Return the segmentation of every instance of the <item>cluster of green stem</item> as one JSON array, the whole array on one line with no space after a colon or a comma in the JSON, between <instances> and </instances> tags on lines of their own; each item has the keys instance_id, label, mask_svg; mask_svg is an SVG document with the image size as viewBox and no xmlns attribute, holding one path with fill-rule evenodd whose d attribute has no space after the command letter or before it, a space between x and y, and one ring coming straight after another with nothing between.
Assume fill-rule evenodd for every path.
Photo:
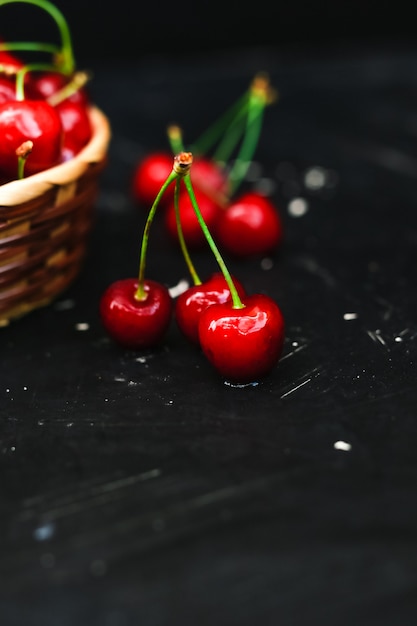
<instances>
[{"instance_id":1,"label":"cluster of green stem","mask_svg":"<svg viewBox=\"0 0 417 626\"><path fill-rule=\"evenodd\" d=\"M159 203L167 188L175 181L174 198L174 203L179 241L186 264L195 285L202 284L191 258L184 238L181 224L179 203L180 189L181 183L185 186L198 221L209 246L224 277L230 292L234 309L245 307L239 296L229 271L222 257L199 208L191 180L190 172L193 160L193 156L191 152L180 151L174 158L172 171L163 184L154 201L148 214L144 229L141 246L139 267L138 284L135 296L138 300L144 300L147 296L145 289L145 271L148 242L151 226Z\"/></svg>"},{"instance_id":2,"label":"cluster of green stem","mask_svg":"<svg viewBox=\"0 0 417 626\"><path fill-rule=\"evenodd\" d=\"M74 56L70 30L67 22L61 11L52 3L47 0L0 0L0 7L11 4L22 3L32 5L45 11L54 21L58 29L60 37L60 45L50 44L52 43L34 41L32 42L25 41L15 42L0 42L0 51L17 51L44 52L53 55L53 65L54 69L70 76L75 70L76 66Z\"/></svg>"},{"instance_id":3,"label":"cluster of green stem","mask_svg":"<svg viewBox=\"0 0 417 626\"><path fill-rule=\"evenodd\" d=\"M212 160L225 170L229 197L233 196L243 182L255 154L262 128L265 108L275 102L278 97L278 93L271 85L268 75L264 72L258 72L253 79L247 91L209 127L189 149L196 157L210 154ZM170 125L167 130L169 142L174 153L185 150L180 127L176 125ZM228 170L228 164L233 158L233 164Z\"/></svg>"}]
</instances>

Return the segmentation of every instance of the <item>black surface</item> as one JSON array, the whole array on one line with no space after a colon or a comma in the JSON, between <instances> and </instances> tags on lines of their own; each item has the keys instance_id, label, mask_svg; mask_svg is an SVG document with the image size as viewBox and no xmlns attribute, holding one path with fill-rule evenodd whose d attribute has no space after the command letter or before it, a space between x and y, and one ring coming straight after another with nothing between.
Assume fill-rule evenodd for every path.
<instances>
[{"instance_id":1,"label":"black surface","mask_svg":"<svg viewBox=\"0 0 417 626\"><path fill-rule=\"evenodd\" d=\"M55 303L1 329L0 394L1 469L0 602L1 626L253 625L415 625L417 617L416 389L417 101L416 50L371 49L294 57L264 49L243 53L105 68L95 65L92 96L111 119L113 131L109 166L103 177L88 259L79 280ZM165 127L174 120L182 125L190 141L242 92L258 69L268 70L281 95L279 102L268 110L256 159L285 220L285 244L268 269L259 260L227 261L249 291L264 291L278 300L288 324L283 358L271 375L257 385L238 388L223 383L197 350L184 342L173 324L163 348L136 354L119 348L106 338L98 317L98 300L106 285L116 279L136 274L144 213L131 200L128 183L135 163L143 154L165 144ZM172 287L188 275L181 257L156 224L149 247L148 274ZM318 165L333 185L315 191L305 186L305 172ZM307 213L295 218L288 209L294 196L307 200ZM202 275L215 268L211 255L203 251L195 260ZM352 445L350 450L336 449L339 441Z\"/></svg>"}]
</instances>

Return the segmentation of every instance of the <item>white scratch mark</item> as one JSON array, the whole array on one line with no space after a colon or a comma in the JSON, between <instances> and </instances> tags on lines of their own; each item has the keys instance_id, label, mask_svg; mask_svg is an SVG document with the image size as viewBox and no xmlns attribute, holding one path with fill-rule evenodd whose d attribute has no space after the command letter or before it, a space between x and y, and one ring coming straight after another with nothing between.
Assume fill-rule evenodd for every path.
<instances>
[{"instance_id":1,"label":"white scratch mark","mask_svg":"<svg viewBox=\"0 0 417 626\"><path fill-rule=\"evenodd\" d=\"M74 308L75 304L75 301L71 299L67 299L58 302L54 305L55 310L60 311L68 310Z\"/></svg>"},{"instance_id":2,"label":"white scratch mark","mask_svg":"<svg viewBox=\"0 0 417 626\"><path fill-rule=\"evenodd\" d=\"M38 527L33 531L33 535L36 541L45 541L49 539L54 535L55 531L55 525L52 523L46 523Z\"/></svg>"},{"instance_id":3,"label":"white scratch mark","mask_svg":"<svg viewBox=\"0 0 417 626\"><path fill-rule=\"evenodd\" d=\"M291 200L288 205L288 213L293 217L300 217L306 214L308 210L308 202L304 198L298 197Z\"/></svg>"},{"instance_id":4,"label":"white scratch mark","mask_svg":"<svg viewBox=\"0 0 417 626\"><path fill-rule=\"evenodd\" d=\"M190 285L188 281L184 279L178 282L177 285L173 286L169 288L169 292L172 298L174 298L180 295L188 289Z\"/></svg>"},{"instance_id":5,"label":"white scratch mark","mask_svg":"<svg viewBox=\"0 0 417 626\"><path fill-rule=\"evenodd\" d=\"M274 264L272 259L270 258L263 258L260 264L262 269L265 270L271 270Z\"/></svg>"},{"instance_id":6,"label":"white scratch mark","mask_svg":"<svg viewBox=\"0 0 417 626\"><path fill-rule=\"evenodd\" d=\"M351 313L346 313L343 315L343 319L347 321L353 320L358 318L358 314L354 312L349 312Z\"/></svg>"},{"instance_id":7,"label":"white scratch mark","mask_svg":"<svg viewBox=\"0 0 417 626\"><path fill-rule=\"evenodd\" d=\"M335 450L350 451L352 447L351 444L345 441L339 440L340 441L336 441L333 446Z\"/></svg>"},{"instance_id":8,"label":"white scratch mark","mask_svg":"<svg viewBox=\"0 0 417 626\"><path fill-rule=\"evenodd\" d=\"M299 346L298 345L297 342L293 342L293 346L295 345L299 347L295 347L297 348L293 350L282 357L281 357L280 361L282 361L289 357L290 357L302 350L305 349L306 345L303 345Z\"/></svg>"},{"instance_id":9,"label":"white scratch mark","mask_svg":"<svg viewBox=\"0 0 417 626\"><path fill-rule=\"evenodd\" d=\"M81 331L85 331L89 330L90 326L87 322L80 322L75 325L76 330Z\"/></svg>"},{"instance_id":10,"label":"white scratch mark","mask_svg":"<svg viewBox=\"0 0 417 626\"><path fill-rule=\"evenodd\" d=\"M311 381L311 378L308 378L308 379L304 381L292 389L285 393L281 396L281 399L285 397L294 392L305 385Z\"/></svg>"},{"instance_id":11,"label":"white scratch mark","mask_svg":"<svg viewBox=\"0 0 417 626\"><path fill-rule=\"evenodd\" d=\"M386 342L382 336L381 337L380 331L378 328L376 331L372 331L368 330L366 331L368 335L374 342L378 342L384 346L386 347Z\"/></svg>"}]
</instances>

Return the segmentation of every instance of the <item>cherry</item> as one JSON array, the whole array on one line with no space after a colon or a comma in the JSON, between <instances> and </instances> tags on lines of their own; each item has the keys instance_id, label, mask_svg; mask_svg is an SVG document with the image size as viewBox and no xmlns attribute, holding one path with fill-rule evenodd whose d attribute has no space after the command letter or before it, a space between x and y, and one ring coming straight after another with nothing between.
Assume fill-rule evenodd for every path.
<instances>
[{"instance_id":1,"label":"cherry","mask_svg":"<svg viewBox=\"0 0 417 626\"><path fill-rule=\"evenodd\" d=\"M283 236L283 227L281 218L277 209L269 199L256 192L246 192L233 201L219 217L216 232L219 244L224 250L236 256L240 257L272 253L281 243Z\"/></svg>"},{"instance_id":2,"label":"cherry","mask_svg":"<svg viewBox=\"0 0 417 626\"><path fill-rule=\"evenodd\" d=\"M24 67L24 62L12 53L6 50L0 50L0 66L3 66L7 73L14 73ZM2 41L0 38L0 44Z\"/></svg>"},{"instance_id":3,"label":"cherry","mask_svg":"<svg viewBox=\"0 0 417 626\"><path fill-rule=\"evenodd\" d=\"M64 132L64 137L62 149L62 160L66 161L73 157L88 143L92 136L92 129L90 119L86 108L83 103L73 101L66 99L55 107L60 116Z\"/></svg>"},{"instance_id":4,"label":"cherry","mask_svg":"<svg viewBox=\"0 0 417 626\"><path fill-rule=\"evenodd\" d=\"M206 281L202 283L194 285L181 294L176 298L174 306L175 318L179 328L188 339L195 344L199 344L198 326L201 313L204 309L213 304L226 302L231 299L231 295L229 287L222 273L217 271ZM240 297L244 297L245 289L236 278L232 278L234 284Z\"/></svg>"},{"instance_id":5,"label":"cherry","mask_svg":"<svg viewBox=\"0 0 417 626\"><path fill-rule=\"evenodd\" d=\"M168 329L172 316L173 302L168 290L164 285L152 280L145 280L143 286L143 296L138 298L138 278L127 278L112 283L105 291L101 297L99 305L99 312L103 325L110 337L122 346L133 349L142 349L152 347L160 342Z\"/></svg>"},{"instance_id":6,"label":"cherry","mask_svg":"<svg viewBox=\"0 0 417 626\"><path fill-rule=\"evenodd\" d=\"M139 161L134 170L132 180L132 190L133 196L137 202L146 206L151 206L161 187L172 170L172 155L167 152L161 151L157 151L149 154ZM161 204L167 204L173 197L173 186L169 189L167 189L164 195L161 199Z\"/></svg>"},{"instance_id":7,"label":"cherry","mask_svg":"<svg viewBox=\"0 0 417 626\"><path fill-rule=\"evenodd\" d=\"M14 81L0 74L0 104L4 102L8 102L16 99L16 89Z\"/></svg>"},{"instance_id":8,"label":"cherry","mask_svg":"<svg viewBox=\"0 0 417 626\"><path fill-rule=\"evenodd\" d=\"M33 141L33 150L26 162L25 169L26 174L30 175L52 167L60 162L63 137L63 129L61 119L55 108L45 101L39 100L18 100L0 104L0 170L5 174L16 178L18 171L18 158L15 153L23 143L29 141Z\"/></svg>"},{"instance_id":9,"label":"cherry","mask_svg":"<svg viewBox=\"0 0 417 626\"><path fill-rule=\"evenodd\" d=\"M37 97L41 99L49 100L53 96L62 90L71 83L73 77L59 72L50 71L48 72L44 72L32 78L32 84L34 95L33 97ZM67 97L68 101L80 103L87 107L89 100L89 95L84 87L79 87L81 88L71 90L71 92Z\"/></svg>"},{"instance_id":10,"label":"cherry","mask_svg":"<svg viewBox=\"0 0 417 626\"><path fill-rule=\"evenodd\" d=\"M228 185L227 176L223 168L218 165L214 160L202 156L194 158L193 165L191 172L191 177L194 187L204 192L209 196L221 198L220 194L227 195Z\"/></svg>"},{"instance_id":11,"label":"cherry","mask_svg":"<svg viewBox=\"0 0 417 626\"><path fill-rule=\"evenodd\" d=\"M196 216L189 194L183 191L180 193L179 204L180 217L183 234L187 245L191 248L196 249L202 246L206 241L204 233ZM222 210L219 204L196 187L195 192L196 199L205 223L210 231L215 232L220 214ZM166 209L165 218L165 222L166 228L170 236L174 241L178 241L178 234L174 201L172 201Z\"/></svg>"},{"instance_id":12,"label":"cherry","mask_svg":"<svg viewBox=\"0 0 417 626\"><path fill-rule=\"evenodd\" d=\"M231 301L224 303L211 305L201 312L199 324L199 336L200 344L204 354L220 375L229 381L241 384L255 382L269 374L278 361L282 352L284 337L284 319L281 311L275 301L265 294L256 294L242 299L243 306L236 308Z\"/></svg>"}]
</instances>

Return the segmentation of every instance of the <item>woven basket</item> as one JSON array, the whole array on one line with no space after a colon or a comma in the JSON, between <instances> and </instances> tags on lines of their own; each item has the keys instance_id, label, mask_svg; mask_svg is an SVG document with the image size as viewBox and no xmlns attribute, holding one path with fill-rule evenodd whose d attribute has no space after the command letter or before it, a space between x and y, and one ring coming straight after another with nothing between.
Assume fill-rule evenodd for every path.
<instances>
[{"instance_id":1,"label":"woven basket","mask_svg":"<svg viewBox=\"0 0 417 626\"><path fill-rule=\"evenodd\" d=\"M93 134L92 139L74 158L60 165L21 180L16 180L0 186L0 326L5 326L12 320L20 317L39 307L47 305L70 285L79 273L85 256L89 235L92 225L100 175L106 164L111 131L108 119L97 107L91 106L90 112Z\"/></svg>"}]
</instances>

